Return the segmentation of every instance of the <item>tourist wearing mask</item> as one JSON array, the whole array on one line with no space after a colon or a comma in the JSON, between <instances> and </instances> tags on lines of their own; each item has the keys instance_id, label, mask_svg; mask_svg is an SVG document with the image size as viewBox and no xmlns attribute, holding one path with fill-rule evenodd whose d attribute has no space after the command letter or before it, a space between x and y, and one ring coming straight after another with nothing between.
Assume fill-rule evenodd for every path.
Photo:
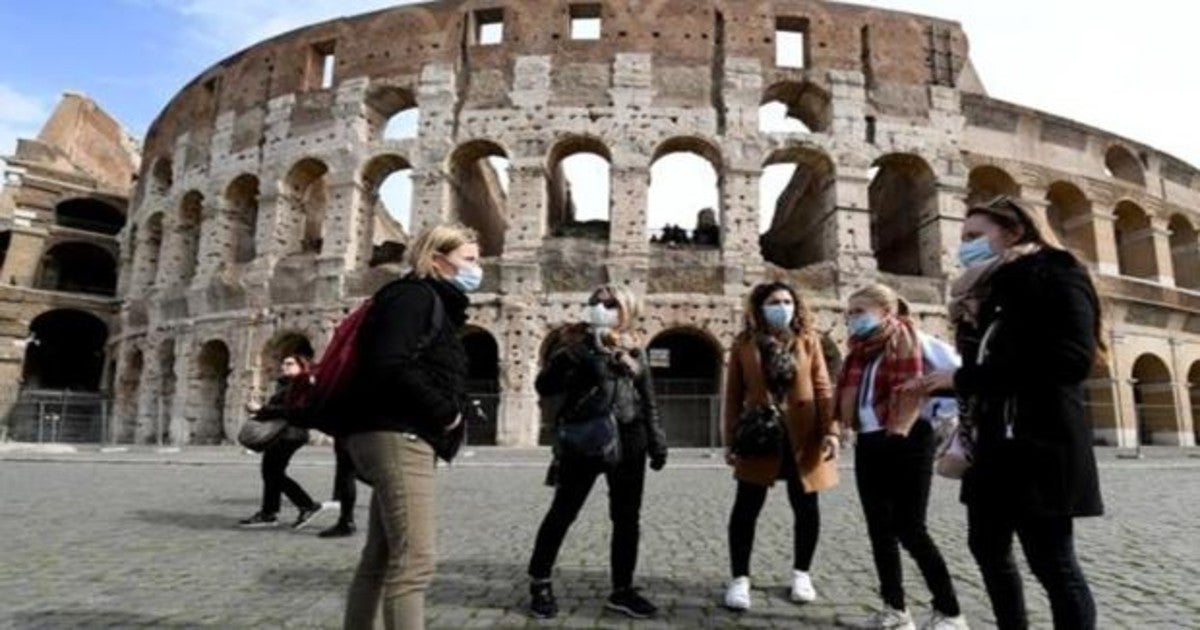
<instances>
[{"instance_id":1,"label":"tourist wearing mask","mask_svg":"<svg viewBox=\"0 0 1200 630\"><path fill-rule=\"evenodd\" d=\"M239 521L239 527L250 529L274 527L278 525L278 514L283 494L297 507L298 515L292 525L293 529L301 529L310 523L322 510L324 506L315 502L299 483L287 475L286 470L293 455L309 441L309 430L286 423L283 428L264 450L261 465L261 473L263 481L263 497L260 511L248 518ZM310 361L308 357L292 354L282 359L276 390L265 405L249 404L246 409L252 414L250 422L278 420L286 420L295 406L291 403L303 394L303 390L308 384Z\"/></svg>"},{"instance_id":2,"label":"tourist wearing mask","mask_svg":"<svg viewBox=\"0 0 1200 630\"><path fill-rule=\"evenodd\" d=\"M433 578L435 562L435 450L452 453L462 438L467 356L458 335L467 318L468 294L478 289L483 279L476 233L462 226L438 225L423 232L410 248L411 273L377 291L358 333L358 370L351 386L354 411L346 416L343 440L357 474L373 488L366 542L350 589L344 626L353 630L373 628L380 608L386 629L423 629L425 593Z\"/></svg>"},{"instance_id":3,"label":"tourist wearing mask","mask_svg":"<svg viewBox=\"0 0 1200 630\"><path fill-rule=\"evenodd\" d=\"M814 601L818 596L809 573L817 545L820 523L818 493L837 485L836 460L839 448L839 430L832 419L832 392L820 339L813 328L811 314L794 289L785 283L775 282L756 286L749 294L745 308L745 327L730 350L722 425L726 461L734 468L737 490L728 529L732 580L727 587L723 604L739 612L751 608L751 578L750 565L757 520L770 487L779 479L785 483L793 515L793 563L790 578L790 598L799 604Z\"/></svg>"},{"instance_id":4,"label":"tourist wearing mask","mask_svg":"<svg viewBox=\"0 0 1200 630\"><path fill-rule=\"evenodd\" d=\"M914 559L933 595L933 615L924 627L934 630L967 629L945 561L928 532L926 520L936 444L934 425L936 404L925 404L925 392L913 383L927 372L957 366L959 362L952 348L919 331L895 292L886 286L876 285L857 290L850 298L845 312L850 346L838 383L836 416L840 425L857 433L855 452L856 483L866 522L884 608L875 618L874 628L916 630L913 618L906 606L899 546L903 546ZM937 401L953 407L953 401Z\"/></svg>"},{"instance_id":5,"label":"tourist wearing mask","mask_svg":"<svg viewBox=\"0 0 1200 630\"><path fill-rule=\"evenodd\" d=\"M1088 630L1096 627L1095 601L1075 554L1073 524L1076 517L1097 516L1104 512L1082 386L1104 349L1101 332L1101 307L1087 270L1069 253L1048 245L1028 212L1007 196L969 206L963 229L960 257L966 271L953 287L950 311L964 363L960 369L935 372L922 380L925 392L953 388L965 404L974 439L972 463L962 478L962 501L967 505L969 547L980 568L998 625L1003 630L1028 628L1021 580L1012 550L1014 536L1020 540L1026 559L1050 600L1055 628Z\"/></svg>"},{"instance_id":6,"label":"tourist wearing mask","mask_svg":"<svg viewBox=\"0 0 1200 630\"><path fill-rule=\"evenodd\" d=\"M556 488L550 508L539 528L528 570L531 580L531 615L542 619L553 618L558 612L551 581L554 564L565 537L599 476L604 476L609 490L609 515L612 522L611 547L611 593L605 607L635 618L653 617L657 609L633 587L640 533L640 516L647 461L652 470L662 470L667 458L666 437L661 429L645 352L631 330L639 308L633 295L625 288L608 285L596 289L587 300L585 322L567 327L558 346L539 374L535 385L540 396L561 399L555 421L556 443L551 479Z\"/></svg>"}]
</instances>

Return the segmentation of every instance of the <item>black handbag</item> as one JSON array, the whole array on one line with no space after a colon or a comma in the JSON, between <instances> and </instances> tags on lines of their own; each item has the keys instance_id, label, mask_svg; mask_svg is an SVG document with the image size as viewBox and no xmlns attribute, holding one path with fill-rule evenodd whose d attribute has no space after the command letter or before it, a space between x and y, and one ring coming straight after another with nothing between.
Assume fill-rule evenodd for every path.
<instances>
[{"instance_id":1,"label":"black handbag","mask_svg":"<svg viewBox=\"0 0 1200 630\"><path fill-rule=\"evenodd\" d=\"M611 411L611 401L604 413L587 416L581 419L571 416L561 418L556 428L557 456L565 460L589 461L608 466L614 466L620 461L621 453L619 429L616 420ZM583 396L575 406L576 411L599 390L598 386Z\"/></svg>"},{"instance_id":2,"label":"black handbag","mask_svg":"<svg viewBox=\"0 0 1200 630\"><path fill-rule=\"evenodd\" d=\"M784 433L781 410L777 405L770 403L757 406L747 410L741 417L735 430L733 452L740 457L760 457L778 454L781 450Z\"/></svg>"}]
</instances>

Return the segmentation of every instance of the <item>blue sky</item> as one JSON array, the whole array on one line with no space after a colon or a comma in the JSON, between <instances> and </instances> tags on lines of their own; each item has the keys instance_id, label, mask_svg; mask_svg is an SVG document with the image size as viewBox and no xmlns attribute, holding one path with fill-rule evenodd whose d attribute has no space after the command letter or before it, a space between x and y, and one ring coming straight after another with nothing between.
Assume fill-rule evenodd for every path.
<instances>
[{"instance_id":1,"label":"blue sky","mask_svg":"<svg viewBox=\"0 0 1200 630\"><path fill-rule=\"evenodd\" d=\"M1083 0L1010 0L1004 3L957 0L861 0L857 3L934 15L962 22L971 41L973 59L991 95L1072 118L1139 140L1200 166L1200 134L1195 127L1200 86L1193 64L1200 58L1200 38L1193 32L1200 19L1200 3L1177 0L1141 0L1134 5ZM0 155L12 152L16 136L33 136L63 91L75 89L91 96L139 137L169 98L201 70L245 46L275 34L318 20L412 2L377 0L0 0Z\"/></svg>"}]
</instances>

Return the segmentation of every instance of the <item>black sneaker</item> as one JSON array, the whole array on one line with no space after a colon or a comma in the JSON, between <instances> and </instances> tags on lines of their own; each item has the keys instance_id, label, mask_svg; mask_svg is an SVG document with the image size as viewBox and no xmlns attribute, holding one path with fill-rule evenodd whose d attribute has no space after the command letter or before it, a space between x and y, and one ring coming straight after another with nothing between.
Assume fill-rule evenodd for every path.
<instances>
[{"instance_id":1,"label":"black sneaker","mask_svg":"<svg viewBox=\"0 0 1200 630\"><path fill-rule=\"evenodd\" d=\"M279 524L274 514L266 514L260 511L248 518L239 521L238 526L241 528L251 529L275 527Z\"/></svg>"},{"instance_id":2,"label":"black sneaker","mask_svg":"<svg viewBox=\"0 0 1200 630\"><path fill-rule=\"evenodd\" d=\"M292 526L293 530L300 530L309 524L324 508L323 504L315 504L311 507L300 510L296 519Z\"/></svg>"},{"instance_id":3,"label":"black sneaker","mask_svg":"<svg viewBox=\"0 0 1200 630\"><path fill-rule=\"evenodd\" d=\"M636 619L644 619L654 616L657 611L657 607L640 595L635 588L622 589L611 594L606 604L607 609L619 612Z\"/></svg>"},{"instance_id":4,"label":"black sneaker","mask_svg":"<svg viewBox=\"0 0 1200 630\"><path fill-rule=\"evenodd\" d=\"M348 537L352 535L356 532L356 527L354 523L350 522L339 521L333 526L318 533L318 537L323 538L331 538Z\"/></svg>"},{"instance_id":5,"label":"black sneaker","mask_svg":"<svg viewBox=\"0 0 1200 630\"><path fill-rule=\"evenodd\" d=\"M543 582L531 583L530 587L531 599L530 607L531 615L537 619L551 619L557 616L558 609L551 583L547 581Z\"/></svg>"}]
</instances>

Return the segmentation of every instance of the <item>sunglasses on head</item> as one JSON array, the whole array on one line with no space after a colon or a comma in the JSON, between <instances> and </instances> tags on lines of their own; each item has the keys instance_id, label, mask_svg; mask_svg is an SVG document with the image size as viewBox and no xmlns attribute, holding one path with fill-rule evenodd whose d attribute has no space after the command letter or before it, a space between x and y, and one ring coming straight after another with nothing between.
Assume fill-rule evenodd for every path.
<instances>
[{"instance_id":1,"label":"sunglasses on head","mask_svg":"<svg viewBox=\"0 0 1200 630\"><path fill-rule=\"evenodd\" d=\"M606 308L615 309L619 307L619 301L613 296L602 297L598 295L592 295L587 302L588 306L594 306L598 304L602 305Z\"/></svg>"}]
</instances>

